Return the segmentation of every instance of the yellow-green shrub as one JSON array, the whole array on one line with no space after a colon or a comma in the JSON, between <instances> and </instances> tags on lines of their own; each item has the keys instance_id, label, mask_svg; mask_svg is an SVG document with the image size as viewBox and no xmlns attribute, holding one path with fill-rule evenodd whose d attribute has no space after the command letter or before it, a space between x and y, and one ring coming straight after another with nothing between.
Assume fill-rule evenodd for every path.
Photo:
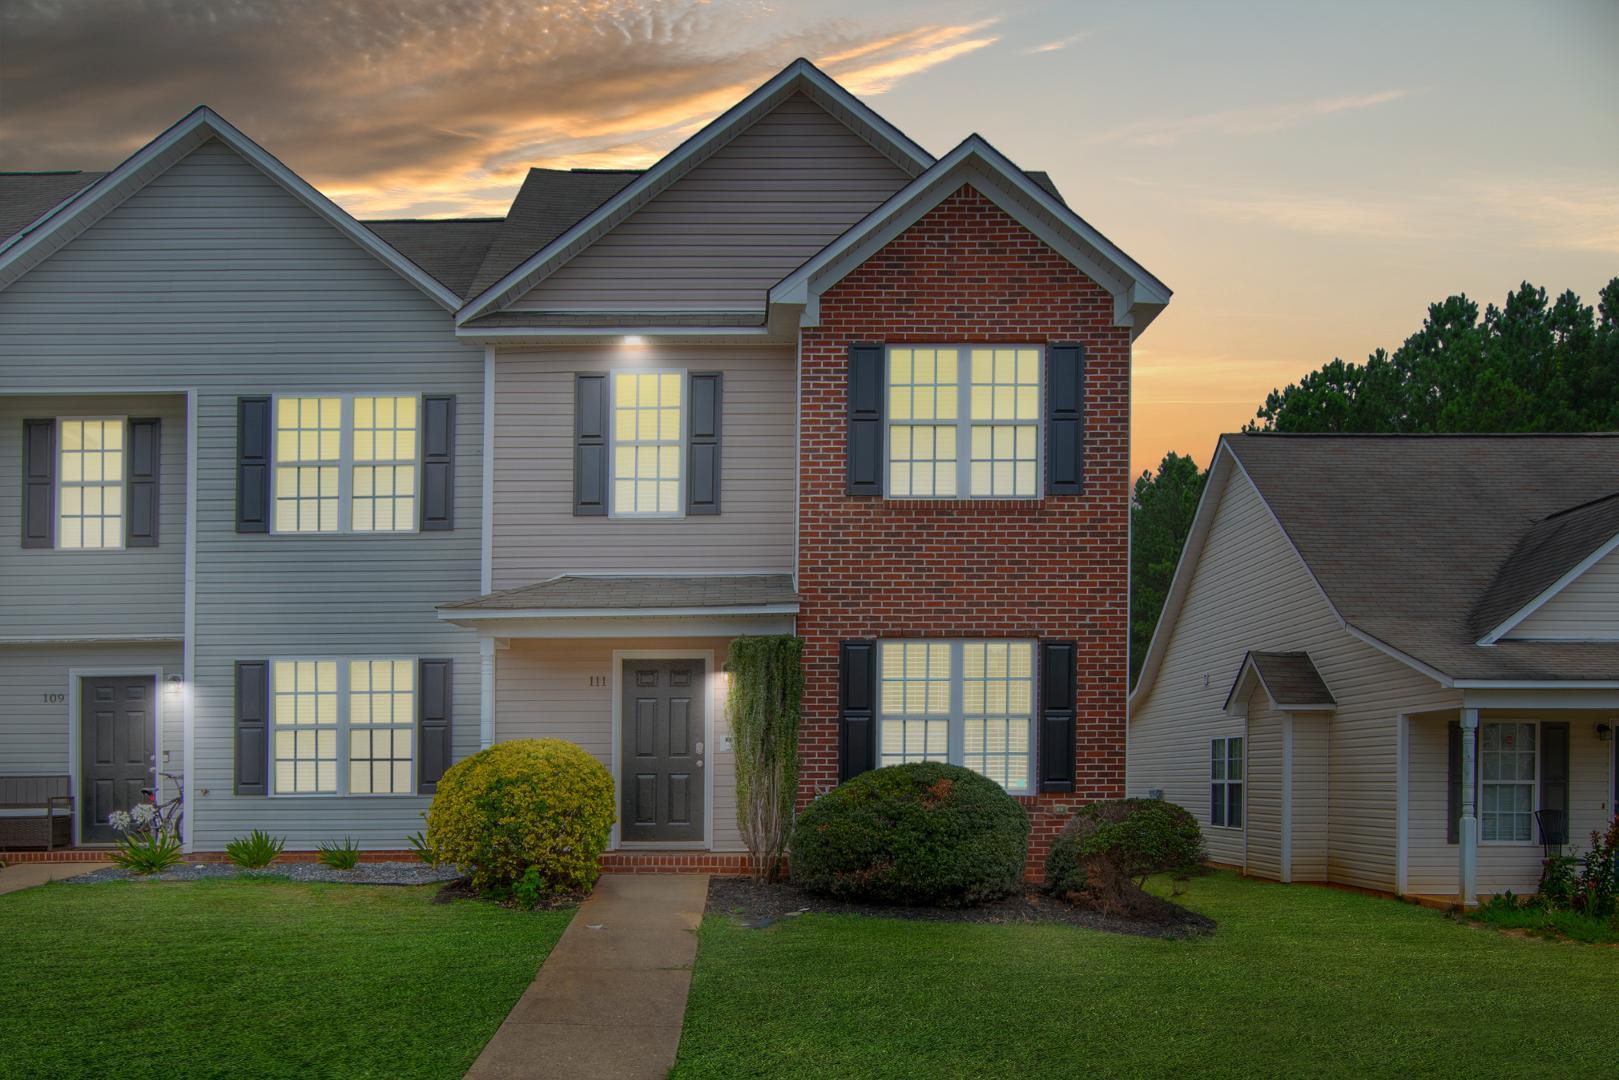
<instances>
[{"instance_id":1,"label":"yellow-green shrub","mask_svg":"<svg viewBox=\"0 0 1619 1080\"><path fill-rule=\"evenodd\" d=\"M543 739L500 743L454 765L442 777L428 813L427 842L439 861L470 869L473 885L483 891L505 892L532 867L543 890L555 896L589 890L594 885L615 817L614 785L608 770L584 749L563 740Z\"/></svg>"}]
</instances>

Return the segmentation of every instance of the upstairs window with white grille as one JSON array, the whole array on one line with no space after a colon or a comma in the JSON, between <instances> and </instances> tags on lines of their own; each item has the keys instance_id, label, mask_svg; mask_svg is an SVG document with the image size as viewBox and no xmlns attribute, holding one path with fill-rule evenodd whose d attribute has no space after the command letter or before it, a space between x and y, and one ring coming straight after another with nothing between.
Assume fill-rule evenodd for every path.
<instances>
[{"instance_id":1,"label":"upstairs window with white grille","mask_svg":"<svg viewBox=\"0 0 1619 1080\"><path fill-rule=\"evenodd\" d=\"M324 395L320 396L282 396L275 398L274 531L278 533L373 533L417 531L418 522L420 398L415 395Z\"/></svg>"},{"instance_id":2,"label":"upstairs window with white grille","mask_svg":"<svg viewBox=\"0 0 1619 1080\"><path fill-rule=\"evenodd\" d=\"M125 418L109 419L62 419L59 424L59 443L56 547L69 550L114 549L124 546L125 468Z\"/></svg>"}]
</instances>

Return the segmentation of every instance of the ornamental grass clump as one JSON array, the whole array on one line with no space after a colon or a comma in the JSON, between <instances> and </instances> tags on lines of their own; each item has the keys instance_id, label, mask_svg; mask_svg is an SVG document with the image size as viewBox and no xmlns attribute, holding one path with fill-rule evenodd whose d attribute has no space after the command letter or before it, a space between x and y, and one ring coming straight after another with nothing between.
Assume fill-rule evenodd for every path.
<instances>
[{"instance_id":1,"label":"ornamental grass clump","mask_svg":"<svg viewBox=\"0 0 1619 1080\"><path fill-rule=\"evenodd\" d=\"M1047 887L1056 895L1095 908L1105 914L1143 915L1158 903L1142 888L1148 876L1160 873L1186 875L1196 871L1203 859L1203 838L1195 818L1185 808L1161 800L1123 799L1094 802L1080 809L1053 842L1045 866Z\"/></svg>"},{"instance_id":2,"label":"ornamental grass clump","mask_svg":"<svg viewBox=\"0 0 1619 1080\"><path fill-rule=\"evenodd\" d=\"M842 899L952 907L984 902L1011 894L1021 888L1030 824L1025 810L994 781L965 768L932 762L892 766L861 774L814 801L801 816L794 831L790 862L792 881L811 891Z\"/></svg>"},{"instance_id":3,"label":"ornamental grass clump","mask_svg":"<svg viewBox=\"0 0 1619 1080\"><path fill-rule=\"evenodd\" d=\"M726 714L734 739L738 824L756 882L776 880L792 832L794 803L799 775L798 737L803 686L802 641L790 635L738 637L731 642L726 665L730 683Z\"/></svg>"},{"instance_id":4,"label":"ornamental grass clump","mask_svg":"<svg viewBox=\"0 0 1619 1080\"><path fill-rule=\"evenodd\" d=\"M272 836L264 831L255 829L248 836L233 838L226 846L227 855L233 864L244 869L260 869L269 865L284 849L284 838Z\"/></svg>"},{"instance_id":5,"label":"ornamental grass clump","mask_svg":"<svg viewBox=\"0 0 1619 1080\"><path fill-rule=\"evenodd\" d=\"M588 892L599 876L599 860L616 817L613 781L607 769L587 751L561 739L502 742L454 765L442 777L428 814L427 845L438 861L467 869L476 890L505 898L532 868L528 886L536 899Z\"/></svg>"}]
</instances>

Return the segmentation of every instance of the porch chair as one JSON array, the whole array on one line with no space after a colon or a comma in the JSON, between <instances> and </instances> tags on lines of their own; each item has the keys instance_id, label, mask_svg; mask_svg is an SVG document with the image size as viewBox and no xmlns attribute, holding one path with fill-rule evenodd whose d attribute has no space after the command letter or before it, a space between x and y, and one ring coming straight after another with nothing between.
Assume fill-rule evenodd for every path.
<instances>
[{"instance_id":1,"label":"porch chair","mask_svg":"<svg viewBox=\"0 0 1619 1080\"><path fill-rule=\"evenodd\" d=\"M1537 810L1534 814L1543 847L1543 855L1547 858L1562 854L1562 849L1568 841L1565 815L1561 809L1549 808Z\"/></svg>"}]
</instances>

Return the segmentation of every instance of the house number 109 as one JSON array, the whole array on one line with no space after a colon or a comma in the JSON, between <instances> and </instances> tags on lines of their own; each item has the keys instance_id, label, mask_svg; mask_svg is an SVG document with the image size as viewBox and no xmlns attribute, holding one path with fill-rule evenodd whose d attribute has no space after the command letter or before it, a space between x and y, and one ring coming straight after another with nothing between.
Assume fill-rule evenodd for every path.
<instances>
[{"instance_id":1,"label":"house number 109","mask_svg":"<svg viewBox=\"0 0 1619 1080\"><path fill-rule=\"evenodd\" d=\"M47 692L43 694L43 702L46 704L60 704L65 703L66 697L65 693L61 692Z\"/></svg>"}]
</instances>

